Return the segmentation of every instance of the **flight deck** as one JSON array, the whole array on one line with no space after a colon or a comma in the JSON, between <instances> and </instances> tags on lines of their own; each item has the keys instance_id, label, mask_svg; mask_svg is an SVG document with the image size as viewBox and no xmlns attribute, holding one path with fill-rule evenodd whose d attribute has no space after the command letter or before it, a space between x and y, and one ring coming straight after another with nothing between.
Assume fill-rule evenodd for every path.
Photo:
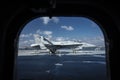
<instances>
[{"instance_id":1,"label":"flight deck","mask_svg":"<svg viewBox=\"0 0 120 80\"><path fill-rule=\"evenodd\" d=\"M74 52L67 50L69 51L63 51L65 50L57 51L59 52L55 55L51 55L48 51L42 50L37 51L33 50L19 50L17 60L17 76L18 80L107 80L107 73L106 62L105 51L77 51L76 53L72 53Z\"/></svg>"}]
</instances>

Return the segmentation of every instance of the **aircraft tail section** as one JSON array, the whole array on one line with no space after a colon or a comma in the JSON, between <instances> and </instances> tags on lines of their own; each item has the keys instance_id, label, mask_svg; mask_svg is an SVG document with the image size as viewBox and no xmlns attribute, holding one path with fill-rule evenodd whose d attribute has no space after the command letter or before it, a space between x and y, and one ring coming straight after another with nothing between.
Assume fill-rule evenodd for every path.
<instances>
[{"instance_id":1,"label":"aircraft tail section","mask_svg":"<svg viewBox=\"0 0 120 80\"><path fill-rule=\"evenodd\" d=\"M48 44L53 45L53 43L47 39L43 37L42 37L44 41L46 41Z\"/></svg>"},{"instance_id":2,"label":"aircraft tail section","mask_svg":"<svg viewBox=\"0 0 120 80\"><path fill-rule=\"evenodd\" d=\"M41 49L46 49L46 46L45 48L43 37L38 35L39 34L34 34L35 44L41 45L40 46Z\"/></svg>"}]
</instances>

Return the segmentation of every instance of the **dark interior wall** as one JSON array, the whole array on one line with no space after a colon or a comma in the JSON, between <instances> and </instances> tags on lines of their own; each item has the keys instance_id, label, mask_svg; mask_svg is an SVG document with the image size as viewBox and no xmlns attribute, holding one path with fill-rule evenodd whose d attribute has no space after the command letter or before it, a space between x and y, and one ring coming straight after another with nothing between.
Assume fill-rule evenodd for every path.
<instances>
[{"instance_id":1,"label":"dark interior wall","mask_svg":"<svg viewBox=\"0 0 120 80\"><path fill-rule=\"evenodd\" d=\"M66 0L61 0L57 1L51 0L46 0L36 1L38 0L27 3L29 2L15 1L17 2L9 2L5 1L0 3L0 45L0 68L1 78L0 80L13 80L13 72L15 56L15 48L13 47L18 46L14 44L17 36L19 34L18 31L23 28L21 26L28 20L34 17L38 16L42 16L46 15L51 16L85 16L97 21L98 22L102 25L101 29L102 28L105 34L106 38L106 46L109 47L109 54L107 55L110 63L110 67L111 75L115 74L114 71L118 71L117 68L118 63L116 64L117 60L118 62L118 56L117 58L118 53L120 53L119 49L120 45L119 43L120 41L119 37L120 29L120 16L119 14L120 10L119 6L120 7L118 2L110 1L109 2L102 0L94 1L96 0L69 0L69 2ZM114 78L118 76L116 75L115 77L111 76ZM52 4L55 3L56 1L56 4ZM109 45L107 43L108 41ZM56 5L56 9L55 7Z\"/></svg>"}]
</instances>

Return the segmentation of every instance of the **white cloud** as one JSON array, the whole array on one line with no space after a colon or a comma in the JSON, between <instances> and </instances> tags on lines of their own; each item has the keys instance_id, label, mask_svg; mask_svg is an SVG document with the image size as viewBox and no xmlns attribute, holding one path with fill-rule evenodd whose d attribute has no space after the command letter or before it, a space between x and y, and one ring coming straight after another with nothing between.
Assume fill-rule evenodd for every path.
<instances>
[{"instance_id":1,"label":"white cloud","mask_svg":"<svg viewBox=\"0 0 120 80\"><path fill-rule=\"evenodd\" d=\"M21 41L19 41L19 47L29 46L28 45L29 41L25 40Z\"/></svg>"},{"instance_id":2,"label":"white cloud","mask_svg":"<svg viewBox=\"0 0 120 80\"><path fill-rule=\"evenodd\" d=\"M50 31L43 31L39 29L36 31L36 34L43 35L50 39L51 37L52 39L52 33L54 32Z\"/></svg>"},{"instance_id":3,"label":"white cloud","mask_svg":"<svg viewBox=\"0 0 120 80\"><path fill-rule=\"evenodd\" d=\"M34 34L30 33L28 34L21 34L19 40L19 47L29 46L29 45L34 43L34 42L33 38L34 40L33 35ZM32 39L31 40L31 38L32 38Z\"/></svg>"},{"instance_id":4,"label":"white cloud","mask_svg":"<svg viewBox=\"0 0 120 80\"><path fill-rule=\"evenodd\" d=\"M75 29L71 26L62 26L60 27L66 30L71 31Z\"/></svg>"},{"instance_id":5,"label":"white cloud","mask_svg":"<svg viewBox=\"0 0 120 80\"><path fill-rule=\"evenodd\" d=\"M48 23L50 20L50 18L48 17L44 17L40 18L42 19L44 24L48 24Z\"/></svg>"},{"instance_id":6,"label":"white cloud","mask_svg":"<svg viewBox=\"0 0 120 80\"><path fill-rule=\"evenodd\" d=\"M32 40L29 40L29 43L34 43L36 41Z\"/></svg>"},{"instance_id":7,"label":"white cloud","mask_svg":"<svg viewBox=\"0 0 120 80\"><path fill-rule=\"evenodd\" d=\"M66 37L57 37L56 36L55 41L65 41L72 40L70 38Z\"/></svg>"},{"instance_id":8,"label":"white cloud","mask_svg":"<svg viewBox=\"0 0 120 80\"><path fill-rule=\"evenodd\" d=\"M24 43L22 44L28 44L30 42L27 40L22 42Z\"/></svg>"},{"instance_id":9,"label":"white cloud","mask_svg":"<svg viewBox=\"0 0 120 80\"><path fill-rule=\"evenodd\" d=\"M47 39L48 37L49 41L52 37L52 35L48 35Z\"/></svg>"},{"instance_id":10,"label":"white cloud","mask_svg":"<svg viewBox=\"0 0 120 80\"><path fill-rule=\"evenodd\" d=\"M51 35L52 33L52 31L43 31L43 34L47 35Z\"/></svg>"},{"instance_id":11,"label":"white cloud","mask_svg":"<svg viewBox=\"0 0 120 80\"><path fill-rule=\"evenodd\" d=\"M54 32L50 31L43 31L43 33L46 37L47 36L48 39L51 39L52 37L52 33Z\"/></svg>"},{"instance_id":12,"label":"white cloud","mask_svg":"<svg viewBox=\"0 0 120 80\"><path fill-rule=\"evenodd\" d=\"M27 38L32 36L34 34L30 33L28 34L22 34L21 33L20 38Z\"/></svg>"},{"instance_id":13,"label":"white cloud","mask_svg":"<svg viewBox=\"0 0 120 80\"><path fill-rule=\"evenodd\" d=\"M42 17L41 19L43 20L43 24L47 25L50 21L54 21L52 22L57 23L59 22L59 18L55 17L50 18L48 17Z\"/></svg>"},{"instance_id":14,"label":"white cloud","mask_svg":"<svg viewBox=\"0 0 120 80\"><path fill-rule=\"evenodd\" d=\"M42 32L39 28L36 32L38 34L42 34Z\"/></svg>"},{"instance_id":15,"label":"white cloud","mask_svg":"<svg viewBox=\"0 0 120 80\"><path fill-rule=\"evenodd\" d=\"M28 35L22 34L20 36L21 38L28 37Z\"/></svg>"},{"instance_id":16,"label":"white cloud","mask_svg":"<svg viewBox=\"0 0 120 80\"><path fill-rule=\"evenodd\" d=\"M20 40L19 43L19 47L30 46L32 44L34 44L34 40L32 39L28 40Z\"/></svg>"},{"instance_id":17,"label":"white cloud","mask_svg":"<svg viewBox=\"0 0 120 80\"><path fill-rule=\"evenodd\" d=\"M56 17L52 17L53 22L58 23L59 22L59 18Z\"/></svg>"},{"instance_id":18,"label":"white cloud","mask_svg":"<svg viewBox=\"0 0 120 80\"><path fill-rule=\"evenodd\" d=\"M66 39L63 37L58 37L57 36L56 41L64 41Z\"/></svg>"},{"instance_id":19,"label":"white cloud","mask_svg":"<svg viewBox=\"0 0 120 80\"><path fill-rule=\"evenodd\" d=\"M32 36L34 34L30 33L29 32L29 36Z\"/></svg>"},{"instance_id":20,"label":"white cloud","mask_svg":"<svg viewBox=\"0 0 120 80\"><path fill-rule=\"evenodd\" d=\"M90 38L83 38L82 40L83 42L87 42L93 44L100 46L104 46L105 42L104 43L104 38L99 36L98 37Z\"/></svg>"}]
</instances>

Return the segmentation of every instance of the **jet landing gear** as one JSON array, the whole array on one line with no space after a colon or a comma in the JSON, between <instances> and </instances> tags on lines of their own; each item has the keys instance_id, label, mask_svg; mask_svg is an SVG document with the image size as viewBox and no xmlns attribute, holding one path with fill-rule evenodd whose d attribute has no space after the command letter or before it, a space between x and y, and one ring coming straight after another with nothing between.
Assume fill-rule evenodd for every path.
<instances>
[{"instance_id":1,"label":"jet landing gear","mask_svg":"<svg viewBox=\"0 0 120 80\"><path fill-rule=\"evenodd\" d=\"M76 49L73 48L72 50L75 55L76 53Z\"/></svg>"}]
</instances>

